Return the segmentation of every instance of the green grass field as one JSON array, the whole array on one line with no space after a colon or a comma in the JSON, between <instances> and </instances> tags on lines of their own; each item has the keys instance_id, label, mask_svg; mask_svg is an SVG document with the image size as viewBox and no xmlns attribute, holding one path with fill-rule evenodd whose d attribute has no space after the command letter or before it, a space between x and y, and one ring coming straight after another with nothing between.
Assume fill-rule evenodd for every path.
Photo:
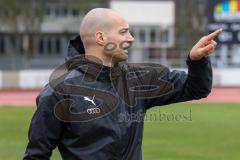
<instances>
[{"instance_id":1,"label":"green grass field","mask_svg":"<svg viewBox=\"0 0 240 160\"><path fill-rule=\"evenodd\" d=\"M240 134L240 104L197 104L183 103L181 104L158 107L150 110L147 115L157 115L158 119L151 117L145 121L145 126L143 148L143 159L146 160L239 160L240 154L239 150L240 148L240 142L239 138ZM30 121L35 108L25 107L0 107L0 160L17 160L22 158L27 142L27 134ZM188 115L191 119L184 118L176 119L159 118L159 113L166 115L173 115L175 116ZM57 160L61 159L57 151L55 151L52 159Z\"/></svg>"}]
</instances>

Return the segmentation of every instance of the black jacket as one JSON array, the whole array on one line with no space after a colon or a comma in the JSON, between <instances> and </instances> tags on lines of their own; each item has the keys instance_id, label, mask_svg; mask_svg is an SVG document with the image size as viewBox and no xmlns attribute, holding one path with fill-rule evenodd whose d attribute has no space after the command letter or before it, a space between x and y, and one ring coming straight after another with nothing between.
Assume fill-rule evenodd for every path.
<instances>
[{"instance_id":1,"label":"black jacket","mask_svg":"<svg viewBox=\"0 0 240 160\"><path fill-rule=\"evenodd\" d=\"M54 148L57 146L64 160L142 160L142 154L141 148L143 133L143 123L144 115L149 108L156 106L202 98L206 97L211 92L212 82L212 71L209 58L204 58L199 61L191 61L188 57L187 61L188 69L188 74L181 71L171 71L167 68L163 66L155 64L137 64L121 63L111 68L102 65L86 58L81 54L85 52L79 37L74 40L70 41L69 52L66 63L60 67L51 75L49 84L43 89L37 99L37 110L34 115L31 122L29 132L29 140L23 160L49 160Z\"/></svg>"}]
</instances>

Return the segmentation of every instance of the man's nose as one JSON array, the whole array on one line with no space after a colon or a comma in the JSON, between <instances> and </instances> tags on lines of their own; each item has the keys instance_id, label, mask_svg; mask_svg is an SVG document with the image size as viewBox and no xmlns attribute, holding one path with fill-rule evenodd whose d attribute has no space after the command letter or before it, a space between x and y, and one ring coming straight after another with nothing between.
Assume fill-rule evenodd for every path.
<instances>
[{"instance_id":1,"label":"man's nose","mask_svg":"<svg viewBox=\"0 0 240 160\"><path fill-rule=\"evenodd\" d=\"M129 33L128 40L130 42L134 42L135 41L134 37L130 34Z\"/></svg>"}]
</instances>

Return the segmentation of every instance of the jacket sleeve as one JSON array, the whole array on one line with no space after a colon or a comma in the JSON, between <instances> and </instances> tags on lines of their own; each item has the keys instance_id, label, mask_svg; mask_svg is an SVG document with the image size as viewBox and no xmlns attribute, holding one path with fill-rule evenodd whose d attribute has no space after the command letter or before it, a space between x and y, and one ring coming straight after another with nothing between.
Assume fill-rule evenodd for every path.
<instances>
[{"instance_id":1,"label":"jacket sleeve","mask_svg":"<svg viewBox=\"0 0 240 160\"><path fill-rule=\"evenodd\" d=\"M50 88L51 87L48 87L43 90L43 92L38 96L37 101L37 109L31 121L31 122L28 135L29 140L25 153L23 160L49 160L52 154L52 150L58 145L59 141L63 128L63 123L54 116L54 107L57 103L58 99L54 93Z\"/></svg>"},{"instance_id":2,"label":"jacket sleeve","mask_svg":"<svg viewBox=\"0 0 240 160\"><path fill-rule=\"evenodd\" d=\"M186 60L188 67L188 74L182 71L179 71L175 70L171 72L168 70L167 74L161 77L162 80L167 81L172 84L173 88L173 90L167 94L164 95L160 97L154 98L147 100L147 108L174 103L192 100L195 100L207 97L210 92L211 92L212 84L212 69L210 59L209 57L201 59L202 60L196 61L191 61L189 57L188 56L187 62Z\"/></svg>"}]
</instances>

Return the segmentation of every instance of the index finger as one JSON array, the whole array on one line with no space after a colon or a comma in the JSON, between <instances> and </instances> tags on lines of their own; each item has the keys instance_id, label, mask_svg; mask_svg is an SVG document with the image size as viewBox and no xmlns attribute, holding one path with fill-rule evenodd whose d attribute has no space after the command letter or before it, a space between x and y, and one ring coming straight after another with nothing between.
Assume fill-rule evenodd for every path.
<instances>
[{"instance_id":1,"label":"index finger","mask_svg":"<svg viewBox=\"0 0 240 160\"><path fill-rule=\"evenodd\" d=\"M215 38L223 31L221 27L220 29L217 30L208 35L207 34L207 38L209 41L214 39Z\"/></svg>"}]
</instances>

